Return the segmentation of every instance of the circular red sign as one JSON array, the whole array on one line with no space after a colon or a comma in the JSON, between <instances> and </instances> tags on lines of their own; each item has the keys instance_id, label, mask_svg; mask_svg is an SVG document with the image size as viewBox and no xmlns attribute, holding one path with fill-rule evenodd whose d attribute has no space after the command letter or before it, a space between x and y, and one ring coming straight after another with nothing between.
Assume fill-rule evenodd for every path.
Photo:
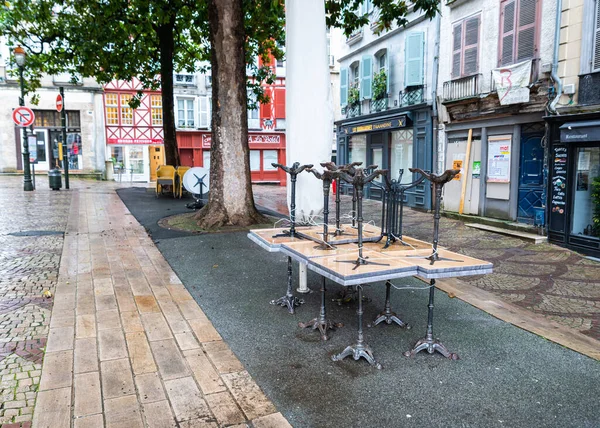
<instances>
[{"instance_id":1,"label":"circular red sign","mask_svg":"<svg viewBox=\"0 0 600 428\"><path fill-rule=\"evenodd\" d=\"M35 119L35 114L30 108L21 106L15 109L12 114L12 118L14 123L18 126L25 127L29 126L34 123Z\"/></svg>"},{"instance_id":2,"label":"circular red sign","mask_svg":"<svg viewBox=\"0 0 600 428\"><path fill-rule=\"evenodd\" d=\"M58 94L56 100L56 110L59 112L61 112L63 108L63 98L61 94Z\"/></svg>"}]
</instances>

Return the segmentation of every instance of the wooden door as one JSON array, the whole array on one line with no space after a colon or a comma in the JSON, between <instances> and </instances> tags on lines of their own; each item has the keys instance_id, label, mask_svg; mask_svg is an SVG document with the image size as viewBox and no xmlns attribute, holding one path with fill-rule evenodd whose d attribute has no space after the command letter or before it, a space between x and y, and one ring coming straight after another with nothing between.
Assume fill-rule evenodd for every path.
<instances>
[{"instance_id":1,"label":"wooden door","mask_svg":"<svg viewBox=\"0 0 600 428\"><path fill-rule=\"evenodd\" d=\"M149 146L150 172L150 181L156 181L156 172L158 167L164 164L164 153L163 146Z\"/></svg>"}]
</instances>

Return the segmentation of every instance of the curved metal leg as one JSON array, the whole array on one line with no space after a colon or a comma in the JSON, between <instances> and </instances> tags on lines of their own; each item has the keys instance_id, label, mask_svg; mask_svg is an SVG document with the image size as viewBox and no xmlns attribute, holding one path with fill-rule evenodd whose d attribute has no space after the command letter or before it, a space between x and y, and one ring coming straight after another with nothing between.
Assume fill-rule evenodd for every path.
<instances>
[{"instance_id":1,"label":"curved metal leg","mask_svg":"<svg viewBox=\"0 0 600 428\"><path fill-rule=\"evenodd\" d=\"M437 340L433 339L433 330L432 326L433 318L434 298L435 281L433 278L430 282L431 287L430 289L428 309L428 322L426 336L417 342L412 350L404 353L405 356L412 357L425 349L430 355L437 351L445 357L453 360L457 360L460 358L457 354L449 352L445 346Z\"/></svg>"},{"instance_id":2,"label":"curved metal leg","mask_svg":"<svg viewBox=\"0 0 600 428\"><path fill-rule=\"evenodd\" d=\"M376 317L371 326L375 326L385 321L385 323L389 325L393 323L397 324L403 328L409 329L412 327L407 323L403 322L396 314L396 313L391 311L390 297L391 293L391 285L390 281L386 281L386 297L384 309L380 314Z\"/></svg>"},{"instance_id":3,"label":"curved metal leg","mask_svg":"<svg viewBox=\"0 0 600 428\"><path fill-rule=\"evenodd\" d=\"M305 323L300 322L298 325L301 328L312 328L313 330L318 329L320 333L322 340L328 340L329 338L327 334L327 330L332 330L343 327L344 324L328 320L327 321L326 315L325 298L326 285L325 283L326 279L325 277L322 278L321 297L321 305L319 317L313 319Z\"/></svg>"},{"instance_id":4,"label":"curved metal leg","mask_svg":"<svg viewBox=\"0 0 600 428\"><path fill-rule=\"evenodd\" d=\"M363 311L362 302L362 285L357 286L359 297L358 295L359 306L357 311L358 317L358 338L356 344L346 347L340 354L334 355L331 357L333 361L340 361L349 356L352 355L354 360L359 360L361 357L366 359L368 363L378 369L382 368L381 364L377 362L370 347L364 343L363 335L362 322Z\"/></svg>"},{"instance_id":5,"label":"curved metal leg","mask_svg":"<svg viewBox=\"0 0 600 428\"><path fill-rule=\"evenodd\" d=\"M287 307L289 313L294 315L295 311L295 307L300 305L304 303L304 300L298 298L293 295L292 290L292 258L288 256L288 276L287 291L285 296L275 299L270 302L271 305L278 305L283 307Z\"/></svg>"}]
</instances>

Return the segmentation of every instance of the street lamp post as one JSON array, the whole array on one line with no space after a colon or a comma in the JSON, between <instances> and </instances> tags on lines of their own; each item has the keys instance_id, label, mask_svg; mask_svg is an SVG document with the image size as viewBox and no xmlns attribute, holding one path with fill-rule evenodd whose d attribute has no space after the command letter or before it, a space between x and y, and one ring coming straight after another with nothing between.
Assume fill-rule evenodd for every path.
<instances>
[{"instance_id":1,"label":"street lamp post","mask_svg":"<svg viewBox=\"0 0 600 428\"><path fill-rule=\"evenodd\" d=\"M30 164L30 159L29 146L27 136L27 130L24 126L22 132L23 149L22 153L23 157L24 181L24 191L32 191L34 190L31 173ZM26 60L26 52L21 46L17 46L14 50L14 54L17 65L19 69L20 83L21 96L19 100L19 106L25 106L25 90L23 73Z\"/></svg>"}]
</instances>

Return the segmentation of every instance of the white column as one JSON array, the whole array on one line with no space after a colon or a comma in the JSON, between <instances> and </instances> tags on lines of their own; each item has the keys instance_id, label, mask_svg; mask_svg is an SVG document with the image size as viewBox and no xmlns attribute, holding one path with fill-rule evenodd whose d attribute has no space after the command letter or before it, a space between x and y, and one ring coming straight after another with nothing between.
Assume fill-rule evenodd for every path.
<instances>
[{"instance_id":1,"label":"white column","mask_svg":"<svg viewBox=\"0 0 600 428\"><path fill-rule=\"evenodd\" d=\"M314 164L315 168L322 170L319 163L331 160L331 143L333 136L333 114L330 78L326 45L325 9L323 0L286 0L286 140L287 166L297 162L304 164ZM304 171L298 177L296 189L296 221L306 221L312 216L323 212L322 182ZM291 188L288 181L288 206L290 203Z\"/></svg>"}]
</instances>

